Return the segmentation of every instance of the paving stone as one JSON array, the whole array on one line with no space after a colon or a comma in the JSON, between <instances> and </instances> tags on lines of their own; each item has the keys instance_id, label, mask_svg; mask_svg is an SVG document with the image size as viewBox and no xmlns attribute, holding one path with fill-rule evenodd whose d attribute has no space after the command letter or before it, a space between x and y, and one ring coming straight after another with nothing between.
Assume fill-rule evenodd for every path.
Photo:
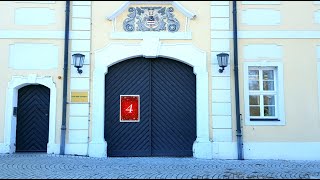
<instances>
[{"instance_id":1,"label":"paving stone","mask_svg":"<svg viewBox=\"0 0 320 180\"><path fill-rule=\"evenodd\" d=\"M119 178L124 179L277 179L319 179L320 175L320 161L295 161L273 160L220 160L214 159L210 160L191 158L145 157L115 158L95 158L84 156L59 155L40 153L16 153L14 154L0 154L0 179L23 179L21 178L35 179L115 179Z\"/></svg>"}]
</instances>

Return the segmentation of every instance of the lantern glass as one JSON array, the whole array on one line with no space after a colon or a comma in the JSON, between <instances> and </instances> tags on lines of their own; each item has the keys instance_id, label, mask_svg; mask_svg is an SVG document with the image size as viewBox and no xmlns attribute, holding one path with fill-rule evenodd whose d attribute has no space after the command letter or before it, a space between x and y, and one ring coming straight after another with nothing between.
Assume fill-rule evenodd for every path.
<instances>
[{"instance_id":1,"label":"lantern glass","mask_svg":"<svg viewBox=\"0 0 320 180\"><path fill-rule=\"evenodd\" d=\"M221 54L217 54L217 57L218 63L221 68L220 70L219 68L219 72L222 73L224 69L224 68L228 66L228 62L229 54L225 53L219 53Z\"/></svg>"},{"instance_id":2,"label":"lantern glass","mask_svg":"<svg viewBox=\"0 0 320 180\"><path fill-rule=\"evenodd\" d=\"M77 53L78 54L74 54L72 55L73 59L74 66L77 68L79 68L83 67L83 66L85 55Z\"/></svg>"},{"instance_id":3,"label":"lantern glass","mask_svg":"<svg viewBox=\"0 0 320 180\"><path fill-rule=\"evenodd\" d=\"M221 53L217 55L218 63L220 67L225 67L229 64L228 63L229 54L225 53Z\"/></svg>"}]
</instances>

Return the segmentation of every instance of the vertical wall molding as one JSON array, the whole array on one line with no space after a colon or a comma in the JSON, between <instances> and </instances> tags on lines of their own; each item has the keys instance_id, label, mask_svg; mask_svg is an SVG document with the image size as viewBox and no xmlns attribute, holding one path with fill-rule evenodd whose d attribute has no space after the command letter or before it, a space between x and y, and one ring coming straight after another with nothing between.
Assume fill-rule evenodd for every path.
<instances>
[{"instance_id":1,"label":"vertical wall molding","mask_svg":"<svg viewBox=\"0 0 320 180\"><path fill-rule=\"evenodd\" d=\"M317 71L318 87L318 99L319 113L320 115L320 45L318 45L317 48Z\"/></svg>"},{"instance_id":2,"label":"vertical wall molding","mask_svg":"<svg viewBox=\"0 0 320 180\"><path fill-rule=\"evenodd\" d=\"M75 38L71 39L70 64L70 88L69 97L70 101L69 106L69 122L67 128L69 132L68 136L68 144L88 145L89 129L89 124L88 124L90 116L89 112L90 112L90 71L91 48L91 1L72 1L71 22L71 31L80 31L85 33L90 34L88 37L79 39ZM79 75L73 63L72 55L76 53L80 53L85 55L85 59L83 69L82 67L83 73ZM71 102L71 92L88 92L88 102ZM87 151L77 151L79 155L86 155ZM71 152L75 152L77 150L72 148Z\"/></svg>"},{"instance_id":3,"label":"vertical wall molding","mask_svg":"<svg viewBox=\"0 0 320 180\"><path fill-rule=\"evenodd\" d=\"M211 38L211 66L212 96L212 116L213 142L215 144L226 142L232 142L233 133L232 130L232 121L231 114L232 116L231 105L231 89L230 66L230 62L227 68L221 73L217 72L219 68L216 55L222 52L227 53L232 57L230 53L230 41L233 39L222 37L215 36ZM218 2L212 1L211 4L211 34L215 32L224 31L230 30L230 1L222 1ZM213 144L213 157L218 156L219 152L216 152L217 147Z\"/></svg>"},{"instance_id":4,"label":"vertical wall molding","mask_svg":"<svg viewBox=\"0 0 320 180\"><path fill-rule=\"evenodd\" d=\"M317 64L317 68L318 72L317 70L318 78L318 99L319 113L320 115L320 62L319 58Z\"/></svg>"}]
</instances>

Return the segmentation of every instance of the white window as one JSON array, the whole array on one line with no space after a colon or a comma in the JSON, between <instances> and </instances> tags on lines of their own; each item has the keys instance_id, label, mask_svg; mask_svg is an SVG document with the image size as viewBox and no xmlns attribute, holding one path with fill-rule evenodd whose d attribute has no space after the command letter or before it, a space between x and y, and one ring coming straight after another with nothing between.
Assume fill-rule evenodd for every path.
<instances>
[{"instance_id":1,"label":"white window","mask_svg":"<svg viewBox=\"0 0 320 180\"><path fill-rule=\"evenodd\" d=\"M245 119L246 125L285 125L284 114L285 114L283 105L284 105L283 98L283 73L282 64L278 62L269 62L265 63L259 62L246 62L244 69L244 83L245 115Z\"/></svg>"},{"instance_id":2,"label":"white window","mask_svg":"<svg viewBox=\"0 0 320 180\"><path fill-rule=\"evenodd\" d=\"M320 112L320 45L317 45L317 69L318 85L318 102L319 114ZM319 3L320 5L320 0Z\"/></svg>"},{"instance_id":3,"label":"white window","mask_svg":"<svg viewBox=\"0 0 320 180\"><path fill-rule=\"evenodd\" d=\"M320 60L318 59L319 60L318 63L318 100L319 112L320 114Z\"/></svg>"}]
</instances>

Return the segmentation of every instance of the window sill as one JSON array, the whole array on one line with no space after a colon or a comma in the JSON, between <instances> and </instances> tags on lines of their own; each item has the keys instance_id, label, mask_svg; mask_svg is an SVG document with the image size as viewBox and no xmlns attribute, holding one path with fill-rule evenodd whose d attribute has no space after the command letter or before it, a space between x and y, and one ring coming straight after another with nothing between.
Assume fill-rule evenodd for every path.
<instances>
[{"instance_id":1,"label":"window sill","mask_svg":"<svg viewBox=\"0 0 320 180\"><path fill-rule=\"evenodd\" d=\"M250 121L280 121L280 119L275 118L271 119L270 117L270 119L264 118L250 118Z\"/></svg>"},{"instance_id":2,"label":"window sill","mask_svg":"<svg viewBox=\"0 0 320 180\"><path fill-rule=\"evenodd\" d=\"M160 39L175 39L188 40L192 39L192 33L190 32L174 32L176 33L168 32L155 32L151 31L146 32L138 31L136 32L112 32L111 35L111 39L142 39L150 37L157 37Z\"/></svg>"},{"instance_id":3,"label":"window sill","mask_svg":"<svg viewBox=\"0 0 320 180\"><path fill-rule=\"evenodd\" d=\"M274 119L258 118L249 118L245 120L245 125L248 126L285 126L286 124L284 119L280 119L279 117L279 119L275 118Z\"/></svg>"}]
</instances>

